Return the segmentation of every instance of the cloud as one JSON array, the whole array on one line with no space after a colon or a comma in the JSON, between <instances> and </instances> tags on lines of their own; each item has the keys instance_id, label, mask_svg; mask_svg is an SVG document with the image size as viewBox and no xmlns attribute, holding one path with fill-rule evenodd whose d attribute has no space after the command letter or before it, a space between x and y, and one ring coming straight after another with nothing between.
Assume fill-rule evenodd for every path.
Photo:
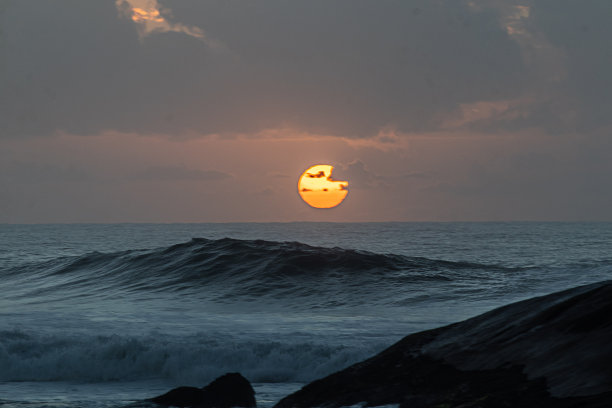
<instances>
[{"instance_id":1,"label":"cloud","mask_svg":"<svg viewBox=\"0 0 612 408\"><path fill-rule=\"evenodd\" d=\"M387 177L377 174L374 172L369 170L361 160L354 160L345 165L338 166L337 173L341 174L341 177L349 181L351 188L364 189L369 189L387 187L386 181Z\"/></svg>"},{"instance_id":2,"label":"cloud","mask_svg":"<svg viewBox=\"0 0 612 408\"><path fill-rule=\"evenodd\" d=\"M326 177L326 175L324 171L320 171L316 173L307 173L307 177L310 178L321 178Z\"/></svg>"},{"instance_id":3,"label":"cloud","mask_svg":"<svg viewBox=\"0 0 612 408\"><path fill-rule=\"evenodd\" d=\"M19 161L4 164L0 169L7 175L12 175L12 183L54 183L58 182L81 183L87 183L101 180L99 176L84 166L72 163L61 164L51 163L43 163Z\"/></svg>"},{"instance_id":4,"label":"cloud","mask_svg":"<svg viewBox=\"0 0 612 408\"><path fill-rule=\"evenodd\" d=\"M539 126L553 132L592 129L610 125L612 56L607 41L612 35L609 1L527 0L519 5L501 1L436 1L414 0L375 2L356 0L293 2L270 0L251 5L229 2L118 0L114 3L58 0L51 3L25 0L6 3L1 14L0 137L45 136L60 130L75 134L96 134L107 130L163 135L254 133L267 129L289 127L313 133L357 138L374 136L387 127L402 133L440 130L468 106L513 102L506 115L475 119L462 126L493 132Z\"/></svg>"},{"instance_id":5,"label":"cloud","mask_svg":"<svg viewBox=\"0 0 612 408\"><path fill-rule=\"evenodd\" d=\"M612 102L612 79L609 74L612 69L612 56L608 39L612 37L612 27L609 23L610 3L605 0L597 0L586 2L577 2L570 0L525 0L521 6L502 1L471 1L481 9L496 10L511 39L515 41L521 51L523 63L526 68L524 83L529 85L522 92L522 102L518 104L506 115L473 123L472 129L482 131L504 131L538 127L553 133L589 132L610 126L612 122L608 109Z\"/></svg>"},{"instance_id":6,"label":"cloud","mask_svg":"<svg viewBox=\"0 0 612 408\"><path fill-rule=\"evenodd\" d=\"M289 178L289 175L283 173L275 172L269 172L268 174L267 172L267 177L277 178L282 179Z\"/></svg>"},{"instance_id":7,"label":"cloud","mask_svg":"<svg viewBox=\"0 0 612 408\"><path fill-rule=\"evenodd\" d=\"M139 35L141 39L149 35L159 33L173 32L182 33L200 40L210 47L215 48L223 48L222 44L209 38L202 29L196 26L189 26L176 22L171 21L173 17L171 9L166 7L162 9L157 0L116 0L116 7L121 17L131 19L137 26Z\"/></svg>"},{"instance_id":8,"label":"cloud","mask_svg":"<svg viewBox=\"0 0 612 408\"><path fill-rule=\"evenodd\" d=\"M337 215L324 219L329 221L524 220L610 220L612 189L607 188L612 170L612 139L607 131L591 135L552 135L530 130L491 137L489 133L455 132L406 136L410 148L404 151L351 147L345 139L323 138L315 140L237 139L189 139L178 142L164 138L112 133L96 136L61 135L53 138L0 139L0 222L178 222L323 220L318 216L300 212L304 205L297 192L298 176L314 162L334 163L334 178L347 181L351 190ZM215 181L196 173L207 170L233 175ZM256 194L269 186L275 190L273 197ZM279 171L291 177L270 178Z\"/></svg>"},{"instance_id":9,"label":"cloud","mask_svg":"<svg viewBox=\"0 0 612 408\"><path fill-rule=\"evenodd\" d=\"M2 42L3 68L0 79L1 137L44 136L60 131L83 135L112 131L162 135L252 133L267 129L289 127L313 133L357 138L377 135L381 128L392 127L401 132L437 129L446 114L454 111L461 104L517 98L531 85L520 47L501 24L498 11L491 9L474 10L462 2L421 0L378 2L360 1L264 2L248 5L230 2L168 1L146 1L137 17L126 2L120 2L121 14L113 3L60 0L52 2L22 1L10 3L1 17L5 37Z\"/></svg>"},{"instance_id":10,"label":"cloud","mask_svg":"<svg viewBox=\"0 0 612 408\"><path fill-rule=\"evenodd\" d=\"M261 196L266 196L268 197L276 195L276 192L274 188L268 186L256 192L255 194Z\"/></svg>"},{"instance_id":11,"label":"cloud","mask_svg":"<svg viewBox=\"0 0 612 408\"><path fill-rule=\"evenodd\" d=\"M145 180L168 181L215 181L226 180L232 178L230 174L214 170L205 170L195 169L179 166L152 166L147 168L138 175L138 178Z\"/></svg>"},{"instance_id":12,"label":"cloud","mask_svg":"<svg viewBox=\"0 0 612 408\"><path fill-rule=\"evenodd\" d=\"M351 189L366 190L396 190L400 191L412 185L416 182L424 181L432 178L434 175L429 172L423 171L411 171L407 170L410 166L403 163L398 166L394 166L394 171L382 173L371 169L365 164L364 160L356 159L344 164L338 165L335 169L336 174L349 182ZM386 157L388 160L393 157L392 154ZM365 155L365 162L369 158ZM374 163L373 157L369 157ZM379 168L382 163L378 163Z\"/></svg>"}]
</instances>

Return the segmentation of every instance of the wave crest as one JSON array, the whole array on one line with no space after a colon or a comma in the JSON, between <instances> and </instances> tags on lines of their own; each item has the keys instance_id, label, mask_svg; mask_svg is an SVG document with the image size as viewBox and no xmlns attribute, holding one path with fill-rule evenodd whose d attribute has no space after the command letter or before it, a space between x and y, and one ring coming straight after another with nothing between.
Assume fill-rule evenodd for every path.
<instances>
[{"instance_id":1,"label":"wave crest","mask_svg":"<svg viewBox=\"0 0 612 408\"><path fill-rule=\"evenodd\" d=\"M218 240L195 238L188 242L151 250L131 250L113 253L91 253L77 257L65 257L38 264L22 266L11 271L7 276L22 278L27 275L30 291L21 291L23 296L39 296L61 291L74 296L106 296L117 291L139 294L185 294L195 298L225 303L300 298L302 306L321 307L361 304L367 299L374 303L393 301L402 302L402 296L386 296L410 291L416 288L457 281L479 280L494 272L505 273L518 269L464 262L454 262L391 254L382 254L352 249L316 247L297 242L276 242L257 240L240 240L227 238ZM34 284L31 277L33 273L36 277Z\"/></svg>"}]
</instances>

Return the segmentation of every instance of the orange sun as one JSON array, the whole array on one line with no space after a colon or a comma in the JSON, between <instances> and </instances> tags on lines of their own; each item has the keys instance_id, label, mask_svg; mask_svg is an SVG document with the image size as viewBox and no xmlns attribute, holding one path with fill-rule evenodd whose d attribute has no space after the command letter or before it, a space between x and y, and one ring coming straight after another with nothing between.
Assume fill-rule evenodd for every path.
<instances>
[{"instance_id":1,"label":"orange sun","mask_svg":"<svg viewBox=\"0 0 612 408\"><path fill-rule=\"evenodd\" d=\"M307 169L300 177L298 183L298 191L301 197L306 203L315 208L332 208L340 204L345 198L348 192L347 188L349 183L346 181L339 181L333 180L331 176L333 168L331 165L316 165Z\"/></svg>"}]
</instances>

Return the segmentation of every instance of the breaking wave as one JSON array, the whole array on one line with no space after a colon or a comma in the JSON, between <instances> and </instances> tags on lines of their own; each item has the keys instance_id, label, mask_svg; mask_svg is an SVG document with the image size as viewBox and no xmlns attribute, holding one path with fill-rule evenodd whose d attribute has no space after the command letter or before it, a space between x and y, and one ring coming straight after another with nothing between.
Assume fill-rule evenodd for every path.
<instances>
[{"instance_id":1,"label":"breaking wave","mask_svg":"<svg viewBox=\"0 0 612 408\"><path fill-rule=\"evenodd\" d=\"M46 334L17 330L0 331L0 381L65 381L96 382L159 379L174 381L178 383L203 384L226 372L238 371L254 382L279 382L290 381L305 382L341 369L372 354L380 347L355 347L308 342L281 342L266 340L250 340L204 333L186 336L173 336L151 333L143 336Z\"/></svg>"}]
</instances>

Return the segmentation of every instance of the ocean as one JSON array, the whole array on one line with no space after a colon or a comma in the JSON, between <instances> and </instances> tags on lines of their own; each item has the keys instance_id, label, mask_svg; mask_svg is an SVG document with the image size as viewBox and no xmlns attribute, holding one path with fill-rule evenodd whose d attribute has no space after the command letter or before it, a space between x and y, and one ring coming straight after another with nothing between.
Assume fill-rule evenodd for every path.
<instances>
[{"instance_id":1,"label":"ocean","mask_svg":"<svg viewBox=\"0 0 612 408\"><path fill-rule=\"evenodd\" d=\"M226 372L239 372L252 382L259 407L268 407L308 382L334 372L377 353L408 334L462 320L510 302L612 278L612 223L512 223L300 223L0 225L0 406L42 408L150 406L142 401L180 385L202 386Z\"/></svg>"}]
</instances>

